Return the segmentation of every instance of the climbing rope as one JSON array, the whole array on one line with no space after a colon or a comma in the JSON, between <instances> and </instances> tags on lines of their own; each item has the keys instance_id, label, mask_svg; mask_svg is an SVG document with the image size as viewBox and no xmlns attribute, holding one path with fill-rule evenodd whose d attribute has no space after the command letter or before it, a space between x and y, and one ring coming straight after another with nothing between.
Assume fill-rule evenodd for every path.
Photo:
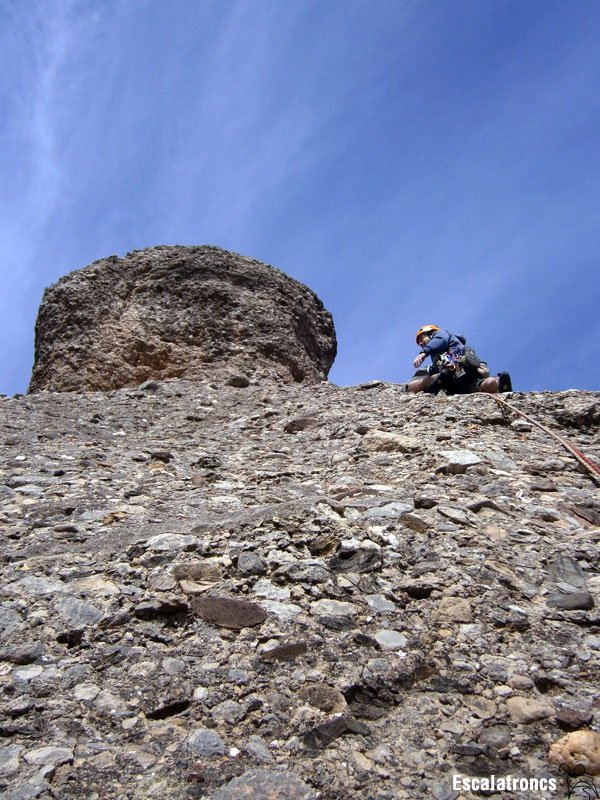
<instances>
[{"instance_id":1,"label":"climbing rope","mask_svg":"<svg viewBox=\"0 0 600 800\"><path fill-rule=\"evenodd\" d=\"M518 414L526 419L532 424L544 431L556 440L575 457L578 462L589 472L592 478L596 483L600 484L600 467L591 459L575 447L567 440L533 418L522 410L515 407L493 394L489 395L500 407L504 414L504 409Z\"/></svg>"}]
</instances>

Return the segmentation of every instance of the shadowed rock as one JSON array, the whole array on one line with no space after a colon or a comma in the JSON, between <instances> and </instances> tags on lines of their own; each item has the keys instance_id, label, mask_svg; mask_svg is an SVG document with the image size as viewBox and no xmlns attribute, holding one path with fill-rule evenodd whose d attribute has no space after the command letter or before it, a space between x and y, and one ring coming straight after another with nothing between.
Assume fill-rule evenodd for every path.
<instances>
[{"instance_id":1,"label":"shadowed rock","mask_svg":"<svg viewBox=\"0 0 600 800\"><path fill-rule=\"evenodd\" d=\"M29 391L102 391L137 385L151 379L183 378L187 380L214 379L242 388L248 385L249 378L274 380L281 383L315 383L325 379L336 355L336 340L332 317L315 294L307 287L274 268L253 259L210 246L160 246L128 254L125 258L109 257L67 275L45 291L36 323L35 358Z\"/></svg>"},{"instance_id":2,"label":"shadowed rock","mask_svg":"<svg viewBox=\"0 0 600 800\"><path fill-rule=\"evenodd\" d=\"M192 604L192 611L208 622L222 627L239 630L245 627L250 627L263 623L267 616L266 612L258 605L250 602L210 596L195 599Z\"/></svg>"}]
</instances>

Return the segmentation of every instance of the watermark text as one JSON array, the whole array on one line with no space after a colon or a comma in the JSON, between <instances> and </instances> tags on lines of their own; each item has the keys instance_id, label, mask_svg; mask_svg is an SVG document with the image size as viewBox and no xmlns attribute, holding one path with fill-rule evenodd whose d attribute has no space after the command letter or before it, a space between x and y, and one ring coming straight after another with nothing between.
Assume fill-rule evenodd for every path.
<instances>
[{"instance_id":1,"label":"watermark text","mask_svg":"<svg viewBox=\"0 0 600 800\"><path fill-rule=\"evenodd\" d=\"M452 775L452 787L454 791L474 792L481 791L527 791L531 792L548 791L553 792L558 789L558 780L553 777L531 778L527 777L501 776L491 775L483 777L474 777L456 774Z\"/></svg>"}]
</instances>

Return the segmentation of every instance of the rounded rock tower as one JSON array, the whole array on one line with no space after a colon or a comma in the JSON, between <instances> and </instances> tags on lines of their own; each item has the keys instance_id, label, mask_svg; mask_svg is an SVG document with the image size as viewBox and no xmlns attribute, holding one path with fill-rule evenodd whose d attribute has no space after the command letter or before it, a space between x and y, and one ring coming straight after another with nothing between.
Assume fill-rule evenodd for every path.
<instances>
[{"instance_id":1,"label":"rounded rock tower","mask_svg":"<svg viewBox=\"0 0 600 800\"><path fill-rule=\"evenodd\" d=\"M35 359L29 391L103 391L137 385L149 379L179 378L192 381L207 378L226 381L265 380L314 383L326 379L337 352L333 318L313 291L272 266L213 246L160 246L133 252L122 258L111 256L65 276L44 292L35 327Z\"/></svg>"}]
</instances>

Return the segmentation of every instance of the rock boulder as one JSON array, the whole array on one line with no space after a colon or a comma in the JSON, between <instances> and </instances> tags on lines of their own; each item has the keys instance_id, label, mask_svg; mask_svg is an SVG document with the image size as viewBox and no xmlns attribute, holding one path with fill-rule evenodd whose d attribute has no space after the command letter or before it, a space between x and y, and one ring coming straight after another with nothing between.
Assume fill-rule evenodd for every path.
<instances>
[{"instance_id":1,"label":"rock boulder","mask_svg":"<svg viewBox=\"0 0 600 800\"><path fill-rule=\"evenodd\" d=\"M113 255L67 275L45 291L36 323L35 358L29 391L102 391L137 385L149 379L181 378L192 381L209 377L241 387L250 379L265 379L282 383L314 383L325 379L336 355L336 340L332 318L317 296L308 288L277 269L250 258L210 246L161 246L133 252L122 258Z\"/></svg>"}]
</instances>

